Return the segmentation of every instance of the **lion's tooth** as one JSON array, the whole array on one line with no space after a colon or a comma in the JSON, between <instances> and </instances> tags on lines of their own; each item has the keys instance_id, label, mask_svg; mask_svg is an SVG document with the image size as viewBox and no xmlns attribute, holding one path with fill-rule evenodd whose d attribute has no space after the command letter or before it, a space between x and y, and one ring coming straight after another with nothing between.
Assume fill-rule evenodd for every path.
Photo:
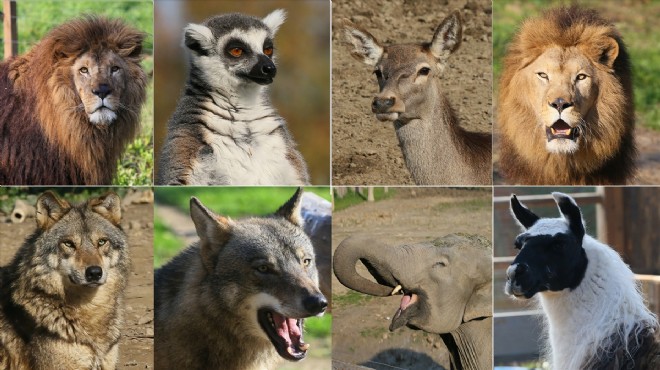
<instances>
[{"instance_id":1,"label":"lion's tooth","mask_svg":"<svg viewBox=\"0 0 660 370\"><path fill-rule=\"evenodd\" d=\"M398 293L400 290L401 292L402 286L400 284L398 285L394 288L390 294L390 295L394 295Z\"/></svg>"},{"instance_id":2,"label":"lion's tooth","mask_svg":"<svg viewBox=\"0 0 660 370\"><path fill-rule=\"evenodd\" d=\"M309 349L310 345L309 343L303 343L298 347L302 350L305 351Z\"/></svg>"}]
</instances>

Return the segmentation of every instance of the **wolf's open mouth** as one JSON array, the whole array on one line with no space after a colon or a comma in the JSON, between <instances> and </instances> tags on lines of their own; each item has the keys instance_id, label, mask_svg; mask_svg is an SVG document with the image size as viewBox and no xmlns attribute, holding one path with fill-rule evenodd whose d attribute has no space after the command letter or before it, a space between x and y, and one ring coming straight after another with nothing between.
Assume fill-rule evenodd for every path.
<instances>
[{"instance_id":1,"label":"wolf's open mouth","mask_svg":"<svg viewBox=\"0 0 660 370\"><path fill-rule=\"evenodd\" d=\"M546 127L546 134L548 142L557 139L568 139L574 141L576 141L579 135L579 128L574 128L569 125L563 120L559 119L550 127Z\"/></svg>"},{"instance_id":2,"label":"wolf's open mouth","mask_svg":"<svg viewBox=\"0 0 660 370\"><path fill-rule=\"evenodd\" d=\"M394 294L400 290L403 294L399 307L393 317L389 329L391 332L407 324L410 318L418 313L419 309L419 295L415 293L403 290L399 284L394 290L393 293Z\"/></svg>"},{"instance_id":3,"label":"wolf's open mouth","mask_svg":"<svg viewBox=\"0 0 660 370\"><path fill-rule=\"evenodd\" d=\"M309 344L303 342L303 319L296 319L288 318L274 311L262 308L257 313L259 324L266 333L279 354L285 359L293 361L299 361L305 357Z\"/></svg>"}]
</instances>

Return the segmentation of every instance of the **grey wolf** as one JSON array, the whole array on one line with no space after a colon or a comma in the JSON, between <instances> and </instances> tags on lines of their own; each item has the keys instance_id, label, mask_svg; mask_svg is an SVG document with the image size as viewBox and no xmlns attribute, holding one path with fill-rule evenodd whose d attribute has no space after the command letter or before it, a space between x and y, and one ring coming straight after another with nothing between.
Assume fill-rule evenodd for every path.
<instances>
[{"instance_id":1,"label":"grey wolf","mask_svg":"<svg viewBox=\"0 0 660 370\"><path fill-rule=\"evenodd\" d=\"M50 191L38 197L36 208L37 230L28 237L9 265L0 269L0 368L21 370L76 369L110 370L116 368L123 311L123 294L130 268L127 239L120 227L121 214L119 197L113 193L90 199L85 203L73 206Z\"/></svg>"},{"instance_id":2,"label":"grey wolf","mask_svg":"<svg viewBox=\"0 0 660 370\"><path fill-rule=\"evenodd\" d=\"M272 83L277 71L275 63L274 35L285 20L285 12L280 9L272 12L263 19L236 13L215 16L200 24L189 24L184 31L184 44L190 53L190 71L184 92L168 125L168 133L161 155L156 180L156 184L188 184L280 185L309 184L309 177L306 165L285 123L269 102L267 85Z\"/></svg>"},{"instance_id":3,"label":"grey wolf","mask_svg":"<svg viewBox=\"0 0 660 370\"><path fill-rule=\"evenodd\" d=\"M393 122L406 164L416 184L421 185L456 184L490 184L492 180L491 171L492 135L465 131L459 125L457 117L441 89L439 81L450 55L458 49L462 41L462 24L459 13L455 12L442 21L429 43L383 45L369 32L345 19L340 22L345 40L351 49L351 55L362 62L375 68L374 73L378 81L379 92L373 99L371 110L379 120Z\"/></svg>"},{"instance_id":4,"label":"grey wolf","mask_svg":"<svg viewBox=\"0 0 660 370\"><path fill-rule=\"evenodd\" d=\"M634 141L634 109L630 59L620 33L612 23L604 19L595 11L574 6L551 9L539 17L526 20L508 48L501 79L497 113L501 142L500 162L503 174L511 183L540 185L557 184L587 185L625 184L634 176L637 152Z\"/></svg>"},{"instance_id":5,"label":"grey wolf","mask_svg":"<svg viewBox=\"0 0 660 370\"><path fill-rule=\"evenodd\" d=\"M140 66L142 43L145 35L120 21L90 16L70 21L53 29L27 53L0 64L0 184L31 185L81 185L110 184L116 171L116 164L129 141L133 139L139 128L139 111L146 98L147 76Z\"/></svg>"},{"instance_id":6,"label":"grey wolf","mask_svg":"<svg viewBox=\"0 0 660 370\"><path fill-rule=\"evenodd\" d=\"M190 210L199 240L155 272L155 364L158 369L272 369L280 357L292 361L303 360L309 347L303 340L304 318L322 314L327 306L327 301L320 291L313 247L309 237L305 234L300 209L302 189L298 189L291 199L271 216L236 220L214 214L193 196L190 202Z\"/></svg>"},{"instance_id":7,"label":"grey wolf","mask_svg":"<svg viewBox=\"0 0 660 370\"><path fill-rule=\"evenodd\" d=\"M660 345L654 338L660 328L656 318L648 309L636 283L634 274L613 249L586 234L582 213L574 199L557 191L553 195L561 214L561 218L541 218L520 203L514 194L511 198L511 209L515 219L522 229L522 233L516 237L514 245L520 251L507 270L506 294L525 300L537 296L546 318L546 330L549 341L546 355L553 369L577 370L582 369L657 369L660 365Z\"/></svg>"}]
</instances>

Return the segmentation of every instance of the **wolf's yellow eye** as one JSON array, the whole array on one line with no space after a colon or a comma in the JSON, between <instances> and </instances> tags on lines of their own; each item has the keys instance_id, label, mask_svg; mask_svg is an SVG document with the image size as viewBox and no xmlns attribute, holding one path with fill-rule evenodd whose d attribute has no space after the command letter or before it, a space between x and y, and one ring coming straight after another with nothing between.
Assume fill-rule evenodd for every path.
<instances>
[{"instance_id":1,"label":"wolf's yellow eye","mask_svg":"<svg viewBox=\"0 0 660 370\"><path fill-rule=\"evenodd\" d=\"M97 243L99 245L97 246L102 246L106 244L107 240L105 239L99 239Z\"/></svg>"},{"instance_id":2,"label":"wolf's yellow eye","mask_svg":"<svg viewBox=\"0 0 660 370\"><path fill-rule=\"evenodd\" d=\"M88 72L88 68L84 67L83 67L79 69L79 72L82 74L87 74Z\"/></svg>"},{"instance_id":3,"label":"wolf's yellow eye","mask_svg":"<svg viewBox=\"0 0 660 370\"><path fill-rule=\"evenodd\" d=\"M306 267L310 265L311 264L311 260L310 258L307 258L303 259L303 265Z\"/></svg>"},{"instance_id":4,"label":"wolf's yellow eye","mask_svg":"<svg viewBox=\"0 0 660 370\"><path fill-rule=\"evenodd\" d=\"M262 272L260 273L265 273L269 271L269 267L266 265L261 265L257 267L257 271Z\"/></svg>"},{"instance_id":5,"label":"wolf's yellow eye","mask_svg":"<svg viewBox=\"0 0 660 370\"><path fill-rule=\"evenodd\" d=\"M62 242L63 245L68 248L74 248L74 246L73 242L69 241L66 241Z\"/></svg>"},{"instance_id":6,"label":"wolf's yellow eye","mask_svg":"<svg viewBox=\"0 0 660 370\"><path fill-rule=\"evenodd\" d=\"M271 47L266 47L268 48L264 48L263 53L267 56L272 56L273 52L273 48Z\"/></svg>"},{"instance_id":7,"label":"wolf's yellow eye","mask_svg":"<svg viewBox=\"0 0 660 370\"><path fill-rule=\"evenodd\" d=\"M239 57L242 55L243 51L243 49L236 47L232 48L229 51L230 54L235 57Z\"/></svg>"}]
</instances>

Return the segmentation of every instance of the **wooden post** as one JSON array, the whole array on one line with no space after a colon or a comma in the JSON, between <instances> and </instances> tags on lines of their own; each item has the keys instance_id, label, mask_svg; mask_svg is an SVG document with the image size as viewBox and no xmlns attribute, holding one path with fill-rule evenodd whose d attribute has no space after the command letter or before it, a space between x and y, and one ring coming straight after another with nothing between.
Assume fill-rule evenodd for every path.
<instances>
[{"instance_id":1,"label":"wooden post","mask_svg":"<svg viewBox=\"0 0 660 370\"><path fill-rule=\"evenodd\" d=\"M18 54L17 32L16 17L16 2L11 0L3 0L3 10L4 8L3 17L4 47L4 59L6 60Z\"/></svg>"}]
</instances>

